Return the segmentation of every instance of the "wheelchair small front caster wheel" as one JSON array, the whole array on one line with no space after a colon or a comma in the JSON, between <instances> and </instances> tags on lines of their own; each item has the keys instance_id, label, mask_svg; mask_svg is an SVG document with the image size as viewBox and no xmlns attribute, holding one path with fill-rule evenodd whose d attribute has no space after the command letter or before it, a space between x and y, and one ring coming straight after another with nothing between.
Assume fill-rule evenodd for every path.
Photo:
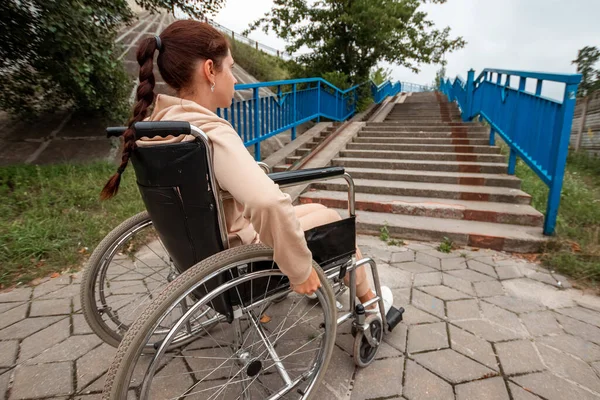
<instances>
[{"instance_id":1,"label":"wheelchair small front caster wheel","mask_svg":"<svg viewBox=\"0 0 600 400\"><path fill-rule=\"evenodd\" d=\"M375 358L383 337L383 326L380 318L376 315L368 315L365 320L365 324L368 324L370 329L366 330L356 329L356 333L354 341L353 352L354 361L357 366L363 368L369 365ZM371 335L371 340L368 340L367 335Z\"/></svg>"}]
</instances>

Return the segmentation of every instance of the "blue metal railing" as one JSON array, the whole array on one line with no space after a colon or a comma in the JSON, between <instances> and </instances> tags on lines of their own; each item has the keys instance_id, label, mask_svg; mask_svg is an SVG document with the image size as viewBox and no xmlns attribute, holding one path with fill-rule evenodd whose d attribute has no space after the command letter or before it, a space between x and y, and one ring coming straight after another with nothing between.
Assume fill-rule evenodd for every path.
<instances>
[{"instance_id":1,"label":"blue metal railing","mask_svg":"<svg viewBox=\"0 0 600 400\"><path fill-rule=\"evenodd\" d=\"M469 121L477 116L486 120L491 127L490 134L490 145L493 145L496 132L506 142L510 149L508 173L514 175L517 155L550 187L543 233L550 236L554 232L558 211L575 104L575 99L578 85L581 80L581 74L554 74L508 70L486 69L474 80L474 71L470 69L466 83L458 78L453 81L445 80L441 83L440 90L447 96L449 101L456 101L460 107L463 121ZM562 102L552 100L541 95L544 81L561 83L565 85ZM527 78L535 80L535 92L526 91ZM510 81L513 76L519 79L518 89L510 87Z\"/></svg>"},{"instance_id":2,"label":"blue metal railing","mask_svg":"<svg viewBox=\"0 0 600 400\"><path fill-rule=\"evenodd\" d=\"M322 78L308 78L291 80L235 85L235 91L251 90L253 94L251 98L243 100L234 100L229 108L218 109L217 114L230 122L247 146L255 145L255 159L260 160L260 142L287 130L292 130L292 140L296 139L296 126L311 120L323 117L336 121L344 121L356 114L356 109L359 99L359 87L365 84L371 83L371 93L376 103L380 103L386 96L393 96L399 93L402 85L398 82L393 84L389 81L379 86L369 82L354 86L346 90L339 89ZM274 88L273 94L261 96L261 89Z\"/></svg>"},{"instance_id":3,"label":"blue metal railing","mask_svg":"<svg viewBox=\"0 0 600 400\"><path fill-rule=\"evenodd\" d=\"M402 81L404 82L401 82L401 91L404 92L426 92L433 91L432 87L428 85L424 85L407 82Z\"/></svg>"},{"instance_id":4,"label":"blue metal railing","mask_svg":"<svg viewBox=\"0 0 600 400\"><path fill-rule=\"evenodd\" d=\"M375 103L378 104L386 98L384 97L394 96L400 92L401 87L401 83L397 82L393 84L389 81L387 81L378 86L375 83L371 82L371 93Z\"/></svg>"}]
</instances>

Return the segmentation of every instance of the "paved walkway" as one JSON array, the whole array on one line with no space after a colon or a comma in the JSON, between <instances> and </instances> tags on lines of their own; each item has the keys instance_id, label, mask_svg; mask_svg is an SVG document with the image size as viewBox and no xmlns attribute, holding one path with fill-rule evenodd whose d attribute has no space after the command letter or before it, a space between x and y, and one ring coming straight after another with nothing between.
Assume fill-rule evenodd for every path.
<instances>
[{"instance_id":1,"label":"paved walkway","mask_svg":"<svg viewBox=\"0 0 600 400\"><path fill-rule=\"evenodd\" d=\"M497 400L574 399L600 399L600 299L569 287L564 278L549 273L538 266L492 251L457 250L450 254L438 253L431 244L411 243L403 247L389 247L374 237L359 237L359 244L364 252L377 260L383 282L393 288L396 304L406 307L405 320L386 338L375 363L366 369L356 369L350 355L352 341L347 329L341 328L332 362L318 399L450 399ZM116 351L92 334L80 312L79 291L81 273L44 280L35 287L24 287L0 294L0 399L99 399L106 369Z\"/></svg>"}]
</instances>

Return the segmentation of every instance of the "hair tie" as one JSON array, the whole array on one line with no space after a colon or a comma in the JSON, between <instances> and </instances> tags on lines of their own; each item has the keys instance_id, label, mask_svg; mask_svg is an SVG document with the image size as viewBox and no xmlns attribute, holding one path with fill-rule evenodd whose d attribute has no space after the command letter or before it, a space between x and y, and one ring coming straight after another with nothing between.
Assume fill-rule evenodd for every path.
<instances>
[{"instance_id":1,"label":"hair tie","mask_svg":"<svg viewBox=\"0 0 600 400\"><path fill-rule=\"evenodd\" d=\"M160 38L157 34L155 37L156 45L156 49L160 52L162 48L162 43Z\"/></svg>"}]
</instances>

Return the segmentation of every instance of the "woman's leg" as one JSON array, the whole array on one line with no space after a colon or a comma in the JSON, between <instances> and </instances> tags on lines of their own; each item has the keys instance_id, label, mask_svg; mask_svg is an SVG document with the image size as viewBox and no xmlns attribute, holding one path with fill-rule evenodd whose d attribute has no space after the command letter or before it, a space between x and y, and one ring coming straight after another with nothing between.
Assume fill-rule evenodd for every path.
<instances>
[{"instance_id":1,"label":"woman's leg","mask_svg":"<svg viewBox=\"0 0 600 400\"><path fill-rule=\"evenodd\" d=\"M294 207L296 214L299 219L302 229L306 231L315 227L329 223L341 220L340 216L335 210L329 209L325 205L315 203L305 204ZM370 289L364 265L355 270L356 276L356 294L362 302L366 301L375 296L372 290ZM362 255L357 247L357 259L361 259ZM346 284L349 284L349 273L344 278Z\"/></svg>"}]
</instances>

